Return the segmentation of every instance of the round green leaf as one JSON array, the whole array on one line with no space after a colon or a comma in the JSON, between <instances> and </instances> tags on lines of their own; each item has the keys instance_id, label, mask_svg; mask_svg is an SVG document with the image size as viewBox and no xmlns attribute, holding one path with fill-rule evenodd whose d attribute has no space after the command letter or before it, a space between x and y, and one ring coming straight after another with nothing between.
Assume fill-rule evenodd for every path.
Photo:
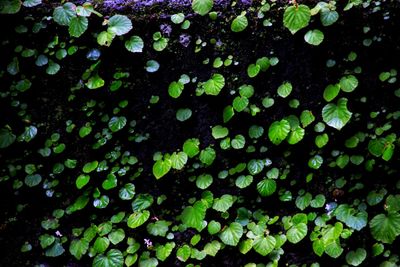
<instances>
[{"instance_id":1,"label":"round green leaf","mask_svg":"<svg viewBox=\"0 0 400 267\"><path fill-rule=\"evenodd\" d=\"M305 34L304 39L307 43L312 45L317 46L322 43L322 42L324 39L324 33L317 29L314 30L310 30Z\"/></svg>"},{"instance_id":2,"label":"round green leaf","mask_svg":"<svg viewBox=\"0 0 400 267\"><path fill-rule=\"evenodd\" d=\"M247 28L248 24L248 20L245 14L241 14L234 19L231 24L231 30L234 32L241 32ZM251 77L250 74L249 76Z\"/></svg>"},{"instance_id":3,"label":"round green leaf","mask_svg":"<svg viewBox=\"0 0 400 267\"><path fill-rule=\"evenodd\" d=\"M351 75L347 75L349 76L342 77L340 81L340 88L345 92L351 92L355 90L357 88L358 84L358 80L355 76Z\"/></svg>"},{"instance_id":4,"label":"round green leaf","mask_svg":"<svg viewBox=\"0 0 400 267\"><path fill-rule=\"evenodd\" d=\"M70 36L79 38L87 29L88 27L88 19L85 17L79 16L77 17L73 17L70 22L69 25L69 32Z\"/></svg>"},{"instance_id":5,"label":"round green leaf","mask_svg":"<svg viewBox=\"0 0 400 267\"><path fill-rule=\"evenodd\" d=\"M116 249L112 249L108 251L106 255L100 254L95 257L93 261L93 267L123 267L124 262L124 258L122 253L120 250Z\"/></svg>"},{"instance_id":6,"label":"round green leaf","mask_svg":"<svg viewBox=\"0 0 400 267\"><path fill-rule=\"evenodd\" d=\"M347 108L347 104L348 100L346 98L342 98L338 100L336 105L332 103L325 105L322 111L322 113L323 121L330 126L338 130L341 130L349 121L352 116L352 114Z\"/></svg>"},{"instance_id":7,"label":"round green leaf","mask_svg":"<svg viewBox=\"0 0 400 267\"><path fill-rule=\"evenodd\" d=\"M125 46L127 50L133 53L139 53L143 51L144 45L143 39L139 36L133 35L135 36L130 37L130 39L126 41L125 42Z\"/></svg>"},{"instance_id":8,"label":"round green leaf","mask_svg":"<svg viewBox=\"0 0 400 267\"><path fill-rule=\"evenodd\" d=\"M107 31L118 36L123 35L129 32L132 28L132 23L130 19L126 16L122 15L113 15L108 21L108 27Z\"/></svg>"},{"instance_id":9,"label":"round green leaf","mask_svg":"<svg viewBox=\"0 0 400 267\"><path fill-rule=\"evenodd\" d=\"M284 13L283 20L284 26L290 30L292 34L296 33L299 30L307 26L310 20L311 14L310 8L305 5L301 4L299 5L293 5L286 8Z\"/></svg>"},{"instance_id":10,"label":"round green leaf","mask_svg":"<svg viewBox=\"0 0 400 267\"><path fill-rule=\"evenodd\" d=\"M139 211L135 212L128 217L127 223L128 227L132 228L136 228L142 225L148 220L150 216L150 212L147 210L142 210L144 211Z\"/></svg>"},{"instance_id":11,"label":"round green leaf","mask_svg":"<svg viewBox=\"0 0 400 267\"><path fill-rule=\"evenodd\" d=\"M212 9L213 5L213 0L193 0L192 3L192 7L193 11L197 13L202 16L206 15Z\"/></svg>"},{"instance_id":12,"label":"round green leaf","mask_svg":"<svg viewBox=\"0 0 400 267\"><path fill-rule=\"evenodd\" d=\"M284 140L285 140L288 135L290 131L290 125L288 121L284 119L280 120L282 121L276 121L271 124L268 131L268 136L270 140L273 144L278 145Z\"/></svg>"},{"instance_id":13,"label":"round green leaf","mask_svg":"<svg viewBox=\"0 0 400 267\"><path fill-rule=\"evenodd\" d=\"M243 234L243 226L236 222L233 222L222 231L219 236L222 242L226 245L232 246L236 246L239 242L239 241Z\"/></svg>"},{"instance_id":14,"label":"round green leaf","mask_svg":"<svg viewBox=\"0 0 400 267\"><path fill-rule=\"evenodd\" d=\"M286 235L289 242L295 244L301 241L307 234L308 228L307 230L307 225L304 223L301 223L294 225L288 230Z\"/></svg>"}]
</instances>

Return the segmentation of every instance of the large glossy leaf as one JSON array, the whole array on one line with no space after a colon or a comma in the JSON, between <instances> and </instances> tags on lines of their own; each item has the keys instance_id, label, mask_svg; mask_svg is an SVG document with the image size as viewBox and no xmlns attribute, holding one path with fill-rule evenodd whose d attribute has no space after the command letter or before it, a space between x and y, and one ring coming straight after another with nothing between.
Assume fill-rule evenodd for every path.
<instances>
[{"instance_id":1,"label":"large glossy leaf","mask_svg":"<svg viewBox=\"0 0 400 267\"><path fill-rule=\"evenodd\" d=\"M206 208L205 204L200 201L198 201L192 206L186 207L183 211L181 215L181 219L182 221L187 227L191 227L196 229L200 231L201 230L203 225L203 221L205 218L206 212Z\"/></svg>"},{"instance_id":2,"label":"large glossy leaf","mask_svg":"<svg viewBox=\"0 0 400 267\"><path fill-rule=\"evenodd\" d=\"M118 36L123 35L129 32L132 28L132 23L130 19L126 16L122 15L115 15L111 17L108 22L108 27L107 31Z\"/></svg>"},{"instance_id":3,"label":"large glossy leaf","mask_svg":"<svg viewBox=\"0 0 400 267\"><path fill-rule=\"evenodd\" d=\"M367 254L366 250L362 248L359 248L355 251L349 251L346 255L346 260L349 265L355 266L359 266L366 258Z\"/></svg>"},{"instance_id":4,"label":"large glossy leaf","mask_svg":"<svg viewBox=\"0 0 400 267\"><path fill-rule=\"evenodd\" d=\"M374 217L369 223L370 228L372 236L377 240L382 242L390 244L396 239L396 237L400 235L400 213L390 213L388 214L379 214Z\"/></svg>"},{"instance_id":5,"label":"large glossy leaf","mask_svg":"<svg viewBox=\"0 0 400 267\"><path fill-rule=\"evenodd\" d=\"M16 138L16 137L11 131L11 130L5 128L1 128L3 129L0 129L0 148L5 148L9 146L15 142Z\"/></svg>"},{"instance_id":6,"label":"large glossy leaf","mask_svg":"<svg viewBox=\"0 0 400 267\"><path fill-rule=\"evenodd\" d=\"M273 144L278 145L284 140L285 140L288 135L290 131L290 125L288 121L284 119L280 120L282 121L276 121L271 124L268 131L268 136L270 140Z\"/></svg>"},{"instance_id":7,"label":"large glossy leaf","mask_svg":"<svg viewBox=\"0 0 400 267\"><path fill-rule=\"evenodd\" d=\"M165 175L169 172L172 166L172 163L170 159L166 159L162 160L160 159L154 163L152 171L153 171L153 175L157 178L155 179L159 179Z\"/></svg>"},{"instance_id":8,"label":"large glossy leaf","mask_svg":"<svg viewBox=\"0 0 400 267\"><path fill-rule=\"evenodd\" d=\"M341 130L349 121L352 116L352 112L350 112L347 108L347 104L348 100L346 98L342 98L337 101L337 104L330 103L324 106L324 107L322 111L322 116L325 123L334 128L338 130Z\"/></svg>"},{"instance_id":9,"label":"large glossy leaf","mask_svg":"<svg viewBox=\"0 0 400 267\"><path fill-rule=\"evenodd\" d=\"M244 15L246 14L241 14L234 19L231 24L231 30L234 32L240 32L246 29L248 25L248 21L246 16Z\"/></svg>"},{"instance_id":10,"label":"large glossy leaf","mask_svg":"<svg viewBox=\"0 0 400 267\"><path fill-rule=\"evenodd\" d=\"M257 190L260 194L263 197L272 195L276 190L277 186L275 180L271 179L262 179L257 185Z\"/></svg>"},{"instance_id":11,"label":"large glossy leaf","mask_svg":"<svg viewBox=\"0 0 400 267\"><path fill-rule=\"evenodd\" d=\"M243 229L242 225L236 222L233 222L222 231L219 236L222 242L227 245L232 246L236 246L238 243L243 234Z\"/></svg>"},{"instance_id":12,"label":"large glossy leaf","mask_svg":"<svg viewBox=\"0 0 400 267\"><path fill-rule=\"evenodd\" d=\"M304 223L301 223L294 225L288 230L286 235L289 242L295 244L301 241L307 234L308 228L307 230L307 225Z\"/></svg>"},{"instance_id":13,"label":"large glossy leaf","mask_svg":"<svg viewBox=\"0 0 400 267\"><path fill-rule=\"evenodd\" d=\"M233 199L232 195L226 194L224 195L223 195L219 198L215 198L214 201L213 206L212 208L217 211L222 212L226 212L233 204Z\"/></svg>"},{"instance_id":14,"label":"large glossy leaf","mask_svg":"<svg viewBox=\"0 0 400 267\"><path fill-rule=\"evenodd\" d=\"M347 204L340 204L336 209L334 213L335 213L336 217L338 220L343 222L349 227L359 231L367 225L368 217L368 216L367 212L363 211L358 211L351 207Z\"/></svg>"},{"instance_id":15,"label":"large glossy leaf","mask_svg":"<svg viewBox=\"0 0 400 267\"><path fill-rule=\"evenodd\" d=\"M213 74L211 78L207 81L204 84L205 93L208 95L218 95L222 89L225 85L225 78L221 74L215 73L217 74Z\"/></svg>"},{"instance_id":16,"label":"large glossy leaf","mask_svg":"<svg viewBox=\"0 0 400 267\"><path fill-rule=\"evenodd\" d=\"M70 253L77 259L80 260L83 255L88 251L89 247L89 243L87 240L83 239L78 239L71 241L71 243L69 249Z\"/></svg>"},{"instance_id":17,"label":"large glossy leaf","mask_svg":"<svg viewBox=\"0 0 400 267\"><path fill-rule=\"evenodd\" d=\"M124 258L121 251L117 249L110 249L112 250L108 251L106 255L101 254L96 256L93 261L93 267L122 267L124 262Z\"/></svg>"},{"instance_id":18,"label":"large glossy leaf","mask_svg":"<svg viewBox=\"0 0 400 267\"><path fill-rule=\"evenodd\" d=\"M263 256L265 256L272 252L272 251L275 247L276 243L276 239L273 236L261 237L262 236L255 238L253 242L253 247L256 252Z\"/></svg>"},{"instance_id":19,"label":"large glossy leaf","mask_svg":"<svg viewBox=\"0 0 400 267\"><path fill-rule=\"evenodd\" d=\"M307 6L302 4L300 5L296 5L290 6L286 8L284 13L283 20L284 26L290 30L292 34L296 33L299 30L307 26L310 20L311 14L310 8Z\"/></svg>"},{"instance_id":20,"label":"large glossy leaf","mask_svg":"<svg viewBox=\"0 0 400 267\"><path fill-rule=\"evenodd\" d=\"M113 132L116 132L122 129L126 125L127 121L126 117L122 116L118 117L112 117L108 123L108 125L109 129Z\"/></svg>"},{"instance_id":21,"label":"large glossy leaf","mask_svg":"<svg viewBox=\"0 0 400 267\"><path fill-rule=\"evenodd\" d=\"M66 26L68 26L73 18L76 17L76 11L75 13L76 7L73 3L68 2L63 5L55 8L53 12L53 17L54 21L61 25Z\"/></svg>"},{"instance_id":22,"label":"large glossy leaf","mask_svg":"<svg viewBox=\"0 0 400 267\"><path fill-rule=\"evenodd\" d=\"M212 9L213 5L213 0L193 0L192 3L192 9L197 13L203 16L207 14Z\"/></svg>"},{"instance_id":23,"label":"large glossy leaf","mask_svg":"<svg viewBox=\"0 0 400 267\"><path fill-rule=\"evenodd\" d=\"M130 39L125 42L125 46L127 50L133 53L139 53L143 51L144 45L143 39L139 36L133 35Z\"/></svg>"},{"instance_id":24,"label":"large glossy leaf","mask_svg":"<svg viewBox=\"0 0 400 267\"><path fill-rule=\"evenodd\" d=\"M80 16L78 17L73 17L70 22L69 25L69 32L72 37L79 37L87 30L88 26L88 19L85 17Z\"/></svg>"},{"instance_id":25,"label":"large glossy leaf","mask_svg":"<svg viewBox=\"0 0 400 267\"><path fill-rule=\"evenodd\" d=\"M136 228L142 225L148 220L150 216L150 212L147 210L142 210L144 211L135 212L128 217L127 223L128 227L132 228Z\"/></svg>"}]
</instances>

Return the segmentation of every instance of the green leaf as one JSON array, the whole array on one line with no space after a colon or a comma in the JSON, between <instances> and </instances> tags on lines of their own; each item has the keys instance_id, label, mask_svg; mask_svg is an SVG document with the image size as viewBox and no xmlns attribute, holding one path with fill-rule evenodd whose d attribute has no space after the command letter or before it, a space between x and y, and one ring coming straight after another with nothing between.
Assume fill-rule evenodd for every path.
<instances>
[{"instance_id":1,"label":"green leaf","mask_svg":"<svg viewBox=\"0 0 400 267\"><path fill-rule=\"evenodd\" d=\"M317 46L322 43L322 42L324 39L324 33L317 29L314 30L310 30L304 35L304 39L308 44L312 45Z\"/></svg>"},{"instance_id":2,"label":"green leaf","mask_svg":"<svg viewBox=\"0 0 400 267\"><path fill-rule=\"evenodd\" d=\"M218 233L221 229L221 224L218 222L213 220L211 221L210 221L207 227L207 229L209 233L209 234L213 235Z\"/></svg>"},{"instance_id":3,"label":"green leaf","mask_svg":"<svg viewBox=\"0 0 400 267\"><path fill-rule=\"evenodd\" d=\"M183 168L187 162L188 158L187 154L184 152L174 152L171 156L170 158L171 166L174 169L180 170L183 169Z\"/></svg>"},{"instance_id":4,"label":"green leaf","mask_svg":"<svg viewBox=\"0 0 400 267\"><path fill-rule=\"evenodd\" d=\"M181 13L176 13L178 14L173 14L171 17L171 21L175 24L181 24L185 19L185 14Z\"/></svg>"},{"instance_id":5,"label":"green leaf","mask_svg":"<svg viewBox=\"0 0 400 267\"><path fill-rule=\"evenodd\" d=\"M219 241L215 240L214 240L211 242L206 244L203 249L206 254L215 257L218 252L221 248L221 243Z\"/></svg>"},{"instance_id":6,"label":"green leaf","mask_svg":"<svg viewBox=\"0 0 400 267\"><path fill-rule=\"evenodd\" d=\"M340 86L341 85L337 84L334 85L331 84L327 86L324 91L323 94L324 99L328 102L332 101L338 95L340 90Z\"/></svg>"},{"instance_id":7,"label":"green leaf","mask_svg":"<svg viewBox=\"0 0 400 267\"><path fill-rule=\"evenodd\" d=\"M288 230L286 234L288 241L294 244L295 244L301 241L307 234L308 228L307 230L307 225L304 223L300 223L295 225L294 225Z\"/></svg>"},{"instance_id":8,"label":"green leaf","mask_svg":"<svg viewBox=\"0 0 400 267\"><path fill-rule=\"evenodd\" d=\"M156 256L159 260L164 261L169 257L173 250L175 246L175 244L174 242L170 242L163 245L158 245L156 248Z\"/></svg>"},{"instance_id":9,"label":"green leaf","mask_svg":"<svg viewBox=\"0 0 400 267\"><path fill-rule=\"evenodd\" d=\"M223 75L217 73L212 75L211 79L210 79L204 83L204 86L205 92L207 95L211 95L215 96L219 94L222 89L225 85L225 79Z\"/></svg>"},{"instance_id":10,"label":"green leaf","mask_svg":"<svg viewBox=\"0 0 400 267\"><path fill-rule=\"evenodd\" d=\"M213 7L213 0L193 0L192 3L192 7L193 11L197 13L202 16L206 15Z\"/></svg>"},{"instance_id":11,"label":"green leaf","mask_svg":"<svg viewBox=\"0 0 400 267\"><path fill-rule=\"evenodd\" d=\"M65 252L65 250L61 244L57 241L51 246L51 247L46 250L45 255L48 257L57 257L61 255Z\"/></svg>"},{"instance_id":12,"label":"green leaf","mask_svg":"<svg viewBox=\"0 0 400 267\"><path fill-rule=\"evenodd\" d=\"M132 23L130 19L126 16L122 15L115 15L111 17L108 22L108 28L107 30L108 32L113 34L119 36L123 35L129 32L132 28Z\"/></svg>"},{"instance_id":13,"label":"green leaf","mask_svg":"<svg viewBox=\"0 0 400 267\"><path fill-rule=\"evenodd\" d=\"M242 135L236 135L232 140L231 142L232 148L236 149L240 149L244 148L245 144L246 140L245 142L245 137Z\"/></svg>"},{"instance_id":14,"label":"green leaf","mask_svg":"<svg viewBox=\"0 0 400 267\"><path fill-rule=\"evenodd\" d=\"M178 109L176 115L177 120L182 122L188 120L192 115L192 110L188 108L184 108L182 109Z\"/></svg>"},{"instance_id":15,"label":"green leaf","mask_svg":"<svg viewBox=\"0 0 400 267\"><path fill-rule=\"evenodd\" d=\"M337 11L326 10L328 11L321 11L320 14L320 19L323 26L329 26L333 24L338 20L339 16L339 15Z\"/></svg>"},{"instance_id":16,"label":"green leaf","mask_svg":"<svg viewBox=\"0 0 400 267\"><path fill-rule=\"evenodd\" d=\"M42 180L42 178L40 174L33 174L31 175L27 175L25 178L25 184L29 187L33 187L39 185Z\"/></svg>"},{"instance_id":17,"label":"green leaf","mask_svg":"<svg viewBox=\"0 0 400 267\"><path fill-rule=\"evenodd\" d=\"M298 126L294 129L295 130L290 131L287 141L288 141L288 143L292 145L297 143L301 141L305 135L305 130L302 128Z\"/></svg>"},{"instance_id":18,"label":"green leaf","mask_svg":"<svg viewBox=\"0 0 400 267\"><path fill-rule=\"evenodd\" d=\"M295 202L296 206L297 207L301 210L303 210L309 206L312 200L312 195L310 193L306 193L306 194L297 197Z\"/></svg>"},{"instance_id":19,"label":"green leaf","mask_svg":"<svg viewBox=\"0 0 400 267\"><path fill-rule=\"evenodd\" d=\"M191 227L197 229L199 232L202 228L203 226L203 220L205 219L206 211L206 205L199 201L192 206L189 206L184 209L180 217L182 221L187 227Z\"/></svg>"},{"instance_id":20,"label":"green leaf","mask_svg":"<svg viewBox=\"0 0 400 267\"><path fill-rule=\"evenodd\" d=\"M124 259L123 255L121 251L117 249L112 249L108 251L106 255L100 254L95 257L93 261L93 267L123 267Z\"/></svg>"},{"instance_id":21,"label":"green leaf","mask_svg":"<svg viewBox=\"0 0 400 267\"><path fill-rule=\"evenodd\" d=\"M355 90L357 88L358 84L358 80L355 76L351 75L347 75L349 76L342 77L340 81L340 88L345 92L351 92Z\"/></svg>"},{"instance_id":22,"label":"green leaf","mask_svg":"<svg viewBox=\"0 0 400 267\"><path fill-rule=\"evenodd\" d=\"M148 210L144 210L142 211L138 211L131 214L128 218L127 223L128 227L132 228L136 228L142 225L148 220L150 216L150 212Z\"/></svg>"},{"instance_id":23,"label":"green leaf","mask_svg":"<svg viewBox=\"0 0 400 267\"><path fill-rule=\"evenodd\" d=\"M220 125L219 125L212 127L212 135L214 138L215 139L220 139L226 137L229 133L229 129Z\"/></svg>"},{"instance_id":24,"label":"green leaf","mask_svg":"<svg viewBox=\"0 0 400 267\"><path fill-rule=\"evenodd\" d=\"M76 17L73 17L70 22L69 25L69 32L70 36L78 38L79 37L87 30L88 26L88 19L85 17L80 16Z\"/></svg>"},{"instance_id":25,"label":"green leaf","mask_svg":"<svg viewBox=\"0 0 400 267\"><path fill-rule=\"evenodd\" d=\"M244 110L248 105L249 103L249 99L247 97L237 96L234 100L232 105L235 111L240 112Z\"/></svg>"},{"instance_id":26,"label":"green leaf","mask_svg":"<svg viewBox=\"0 0 400 267\"><path fill-rule=\"evenodd\" d=\"M309 125L315 120L315 116L313 115L312 111L307 110L303 110L300 116L300 120L303 128L305 128Z\"/></svg>"},{"instance_id":27,"label":"green leaf","mask_svg":"<svg viewBox=\"0 0 400 267\"><path fill-rule=\"evenodd\" d=\"M77 239L72 241L71 241L69 249L70 253L77 259L79 260L83 257L82 256L86 254L89 248L89 243L87 240L83 239Z\"/></svg>"},{"instance_id":28,"label":"green leaf","mask_svg":"<svg viewBox=\"0 0 400 267\"><path fill-rule=\"evenodd\" d=\"M225 212L228 211L229 208L232 207L234 200L232 196L233 195L226 194L224 195L223 195L219 198L215 198L214 201L212 208L217 211L221 212Z\"/></svg>"},{"instance_id":29,"label":"green leaf","mask_svg":"<svg viewBox=\"0 0 400 267\"><path fill-rule=\"evenodd\" d=\"M200 152L200 154L199 158L202 163L208 166L210 166L214 161L216 157L216 153L214 149L210 147L208 147L206 148Z\"/></svg>"},{"instance_id":30,"label":"green leaf","mask_svg":"<svg viewBox=\"0 0 400 267\"><path fill-rule=\"evenodd\" d=\"M133 35L135 36L130 37L130 39L126 41L125 42L125 46L127 50L133 53L140 53L143 51L144 45L143 39L139 36Z\"/></svg>"},{"instance_id":31,"label":"green leaf","mask_svg":"<svg viewBox=\"0 0 400 267\"><path fill-rule=\"evenodd\" d=\"M187 154L189 158L192 158L198 154L200 150L199 147L200 143L198 139L194 138L193 138L185 141L183 145L183 151Z\"/></svg>"},{"instance_id":32,"label":"green leaf","mask_svg":"<svg viewBox=\"0 0 400 267\"><path fill-rule=\"evenodd\" d=\"M105 252L109 246L110 242L108 238L104 237L98 237L95 241L93 245L93 248L96 252L101 253Z\"/></svg>"},{"instance_id":33,"label":"green leaf","mask_svg":"<svg viewBox=\"0 0 400 267\"><path fill-rule=\"evenodd\" d=\"M166 233L167 234L169 227L171 224L170 222L163 220L159 220L153 223L149 223L147 226L147 229L148 233L154 236L160 236L165 237Z\"/></svg>"},{"instance_id":34,"label":"green leaf","mask_svg":"<svg viewBox=\"0 0 400 267\"><path fill-rule=\"evenodd\" d=\"M46 73L50 75L54 75L58 73L60 69L61 68L59 64L51 60L49 60L48 67L46 69Z\"/></svg>"},{"instance_id":35,"label":"green leaf","mask_svg":"<svg viewBox=\"0 0 400 267\"><path fill-rule=\"evenodd\" d=\"M241 32L247 28L248 24L248 20L245 14L241 14L234 19L231 24L231 30L234 32ZM249 76L251 77L250 74Z\"/></svg>"},{"instance_id":36,"label":"green leaf","mask_svg":"<svg viewBox=\"0 0 400 267\"><path fill-rule=\"evenodd\" d=\"M362 248L359 248L355 251L349 251L346 255L346 262L350 265L355 266L359 266L366 258L367 254L366 250Z\"/></svg>"},{"instance_id":37,"label":"green leaf","mask_svg":"<svg viewBox=\"0 0 400 267\"><path fill-rule=\"evenodd\" d=\"M290 125L288 121L284 119L280 120L282 121L276 121L271 124L268 131L268 136L270 140L273 144L278 145L284 140L285 140L288 135L290 131Z\"/></svg>"},{"instance_id":38,"label":"green leaf","mask_svg":"<svg viewBox=\"0 0 400 267\"><path fill-rule=\"evenodd\" d=\"M86 84L86 86L90 89L97 89L103 86L104 86L105 82L98 74L94 75L95 76L90 77Z\"/></svg>"},{"instance_id":39,"label":"green leaf","mask_svg":"<svg viewBox=\"0 0 400 267\"><path fill-rule=\"evenodd\" d=\"M390 213L388 214L379 214L374 217L369 223L370 228L372 236L378 241L385 243L391 244L396 238L396 237L400 235L400 213Z\"/></svg>"},{"instance_id":40,"label":"green leaf","mask_svg":"<svg viewBox=\"0 0 400 267\"><path fill-rule=\"evenodd\" d=\"M213 181L213 177L211 175L207 174L203 174L199 176L198 176L196 180L196 186L201 189L205 189L209 187L212 183Z\"/></svg>"},{"instance_id":41,"label":"green leaf","mask_svg":"<svg viewBox=\"0 0 400 267\"><path fill-rule=\"evenodd\" d=\"M308 6L301 4L300 5L296 5L290 6L286 8L284 13L283 20L284 26L290 30L292 34L296 33L299 30L307 26L310 20L311 14L311 12Z\"/></svg>"},{"instance_id":42,"label":"green leaf","mask_svg":"<svg viewBox=\"0 0 400 267\"><path fill-rule=\"evenodd\" d=\"M223 231L221 232L219 236L222 242L226 245L232 246L236 246L239 242L239 241L243 234L243 229L242 225L236 222L234 222L229 225L230 226L225 227Z\"/></svg>"},{"instance_id":43,"label":"green leaf","mask_svg":"<svg viewBox=\"0 0 400 267\"><path fill-rule=\"evenodd\" d=\"M347 225L347 226L356 230L359 231L367 225L368 220L368 216L367 212L363 211L358 211L351 207L347 204L340 204L336 209L334 213L339 221L341 221Z\"/></svg>"},{"instance_id":44,"label":"green leaf","mask_svg":"<svg viewBox=\"0 0 400 267\"><path fill-rule=\"evenodd\" d=\"M157 178L155 179L159 179L165 175L169 172L172 166L172 163L170 159L166 159L162 160L159 160L154 163L152 171L153 171L153 175Z\"/></svg>"},{"instance_id":45,"label":"green leaf","mask_svg":"<svg viewBox=\"0 0 400 267\"><path fill-rule=\"evenodd\" d=\"M179 261L186 262L189 258L191 254L191 249L188 245L184 245L178 249L176 254Z\"/></svg>"},{"instance_id":46,"label":"green leaf","mask_svg":"<svg viewBox=\"0 0 400 267\"><path fill-rule=\"evenodd\" d=\"M119 191L119 197L123 200L130 200L134 197L135 193L135 185L131 183L126 183Z\"/></svg>"},{"instance_id":47,"label":"green leaf","mask_svg":"<svg viewBox=\"0 0 400 267\"><path fill-rule=\"evenodd\" d=\"M292 91L292 84L289 82L284 82L283 84L278 87L277 91L278 95L282 97L283 98L287 98L285 97L289 96Z\"/></svg>"},{"instance_id":48,"label":"green leaf","mask_svg":"<svg viewBox=\"0 0 400 267\"><path fill-rule=\"evenodd\" d=\"M277 186L275 180L271 179L262 179L257 185L257 190L261 196L265 197L268 196L272 195L276 190Z\"/></svg>"},{"instance_id":49,"label":"green leaf","mask_svg":"<svg viewBox=\"0 0 400 267\"><path fill-rule=\"evenodd\" d=\"M181 94L182 93L184 88L184 84L183 83L179 81L177 82L173 81L169 86L168 88L168 92L170 96L174 98L178 98Z\"/></svg>"},{"instance_id":50,"label":"green leaf","mask_svg":"<svg viewBox=\"0 0 400 267\"><path fill-rule=\"evenodd\" d=\"M89 181L90 180L90 176L88 175L82 174L78 176L76 180L76 187L79 189L83 188Z\"/></svg>"},{"instance_id":51,"label":"green leaf","mask_svg":"<svg viewBox=\"0 0 400 267\"><path fill-rule=\"evenodd\" d=\"M333 258L337 258L343 253L343 249L340 244L338 239L335 240L325 245L325 253L329 255L329 256Z\"/></svg>"},{"instance_id":52,"label":"green leaf","mask_svg":"<svg viewBox=\"0 0 400 267\"><path fill-rule=\"evenodd\" d=\"M120 130L126 126L127 121L126 117L122 116L118 117L112 117L108 123L108 125L109 129L113 132L116 132Z\"/></svg>"},{"instance_id":53,"label":"green leaf","mask_svg":"<svg viewBox=\"0 0 400 267\"><path fill-rule=\"evenodd\" d=\"M14 14L19 12L21 7L21 1L19 0L2 0L0 3L0 14Z\"/></svg>"},{"instance_id":54,"label":"green leaf","mask_svg":"<svg viewBox=\"0 0 400 267\"><path fill-rule=\"evenodd\" d=\"M91 161L93 162L89 162L84 165L83 169L82 169L84 173L89 173L93 171L97 168L98 164L98 161Z\"/></svg>"},{"instance_id":55,"label":"green leaf","mask_svg":"<svg viewBox=\"0 0 400 267\"><path fill-rule=\"evenodd\" d=\"M120 229L113 230L110 234L109 232L108 238L113 245L115 245L121 242L125 239L125 231L123 229L119 228Z\"/></svg>"},{"instance_id":56,"label":"green leaf","mask_svg":"<svg viewBox=\"0 0 400 267\"><path fill-rule=\"evenodd\" d=\"M237 187L242 189L248 187L253 181L253 176L249 175L241 175L236 179L235 184Z\"/></svg>"},{"instance_id":57,"label":"green leaf","mask_svg":"<svg viewBox=\"0 0 400 267\"><path fill-rule=\"evenodd\" d=\"M276 243L276 239L272 236L263 237L259 236L255 238L253 242L253 247L256 252L263 256L267 256L268 254L272 252L275 247Z\"/></svg>"},{"instance_id":58,"label":"green leaf","mask_svg":"<svg viewBox=\"0 0 400 267\"><path fill-rule=\"evenodd\" d=\"M153 60L148 60L146 63L146 71L152 73L158 71L159 67L160 69L160 65L157 61Z\"/></svg>"},{"instance_id":59,"label":"green leaf","mask_svg":"<svg viewBox=\"0 0 400 267\"><path fill-rule=\"evenodd\" d=\"M352 112L350 112L347 108L347 104L348 100L346 98L342 98L338 100L336 105L332 103L325 105L322 111L322 113L323 121L330 126L338 130L341 130L349 121L352 116Z\"/></svg>"},{"instance_id":60,"label":"green leaf","mask_svg":"<svg viewBox=\"0 0 400 267\"><path fill-rule=\"evenodd\" d=\"M68 2L64 4L63 5L63 6L56 7L53 12L53 17L54 21L60 25L67 26L69 25L72 19L72 18L76 17L76 11L75 13L76 7L76 5L72 3Z\"/></svg>"},{"instance_id":61,"label":"green leaf","mask_svg":"<svg viewBox=\"0 0 400 267\"><path fill-rule=\"evenodd\" d=\"M16 138L16 137L12 132L12 131L7 128L4 128L0 129L0 149L8 147L15 142Z\"/></svg>"}]
</instances>

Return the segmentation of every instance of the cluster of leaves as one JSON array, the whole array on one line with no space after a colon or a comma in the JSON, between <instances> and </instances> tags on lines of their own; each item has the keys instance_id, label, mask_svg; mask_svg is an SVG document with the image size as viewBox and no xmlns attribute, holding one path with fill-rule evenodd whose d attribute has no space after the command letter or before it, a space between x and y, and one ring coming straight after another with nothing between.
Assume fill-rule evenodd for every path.
<instances>
[{"instance_id":1,"label":"cluster of leaves","mask_svg":"<svg viewBox=\"0 0 400 267\"><path fill-rule=\"evenodd\" d=\"M22 144L24 157L9 158L1 171L0 181L9 184L14 191L41 187L47 198L62 199L68 189L72 194L41 221L41 230L36 240L26 240L20 251L31 254L35 243L46 257L57 257L70 253L77 261L91 257L93 266L128 266L154 267L175 259L189 267L233 248L243 255L257 253L270 266L279 266L289 243L310 248L316 256L312 266L319 266L317 258L325 254L334 259L340 258L353 267L368 262L367 257L379 258L383 266L394 266L400 263L393 244L400 237L400 180L387 188L378 183L365 195L362 174L375 172L387 178L398 174L392 163L399 163L395 152L400 142L396 131L400 112L389 106L380 111L362 114L348 107L368 100L357 95L362 83L360 66L340 69L341 78L319 90L319 103L299 110L303 85L283 79L276 88L267 91L254 81L265 79L278 64L283 64L272 51L242 65L234 51L228 56L223 53L217 40L204 41L208 36L200 36L190 48L200 57L205 68L209 68L210 56L216 56L206 77L191 70L178 76L170 77L167 84L153 78L166 92L158 92L174 105L183 99L199 98L220 100L220 116L213 125L205 125L209 139L197 132L170 151L152 151L154 163L139 157L135 145L152 139L130 109L130 89L145 90L129 79L134 71L103 64L102 57L103 52L122 47L127 56L140 55L145 63L142 67L150 76L162 71L163 62L155 61L161 53L174 51L185 35L176 41L167 26L147 35L136 29L129 16L120 14L104 17L91 3L77 4L66 2L56 6L39 21L35 21L30 32L26 24L16 25L15 32L30 36L53 24L59 26L46 47L32 47L16 44L7 66L0 76L9 87L1 90L1 95L17 113L24 125L23 130L9 123L0 126L0 149L7 152ZM193 23L220 22L221 31L236 37L249 31L261 19L264 27L275 26L295 36L303 32L306 45L317 46L323 44L325 37L323 31L309 26L328 27L336 23L344 12L361 5L368 10L371 1L349 1L339 12L336 1L318 3L313 7L293 1L285 5L264 1L254 4L249 11L242 10L226 17L216 12L214 0L193 0L191 6L195 20L183 13L171 14L170 19L174 28L187 33ZM76 116L64 121L65 127L49 133L46 122L32 121L24 96L42 84L26 69L46 67L45 75L60 77L65 67L64 58L81 60L79 52L85 52L89 64L79 67L82 72L68 92L66 103L79 107ZM40 0L7 0L0 3L0 13L21 15L19 10L33 12L44 3ZM376 79L385 90L396 84L397 70L382 71ZM178 108L175 114L180 125L191 119L194 107ZM310 137L315 141L302 153L310 158L304 162L291 156ZM371 238L373 246L364 241L346 250L349 239L361 233ZM274 201L273 205L292 205L292 213L272 212L263 204ZM274 106L284 106L288 103L291 110L269 115L269 120L258 119ZM242 120L256 118L258 123L245 129L234 125ZM91 213L87 221L66 222L74 215L80 216ZM338 200L344 191L361 193L344 201ZM357 53L352 51L342 63L357 62ZM159 104L160 96L152 95L148 109ZM293 174L296 164L305 166L306 173ZM327 194L311 189L313 184L325 186ZM77 139L79 153L74 153L69 144ZM368 115L368 124L351 128ZM281 10L277 22L269 12ZM243 76L239 78L234 66L240 66ZM215 48L210 55L202 48L208 46ZM345 143L329 144L344 137ZM101 25L90 26L101 18ZM269 147L278 154L267 154ZM256 266L255 262L249 261L246 266ZM336 65L328 60L327 68ZM120 100L115 106L111 98ZM164 140L152 140L161 145ZM397 88L393 97L400 95Z\"/></svg>"}]
</instances>

